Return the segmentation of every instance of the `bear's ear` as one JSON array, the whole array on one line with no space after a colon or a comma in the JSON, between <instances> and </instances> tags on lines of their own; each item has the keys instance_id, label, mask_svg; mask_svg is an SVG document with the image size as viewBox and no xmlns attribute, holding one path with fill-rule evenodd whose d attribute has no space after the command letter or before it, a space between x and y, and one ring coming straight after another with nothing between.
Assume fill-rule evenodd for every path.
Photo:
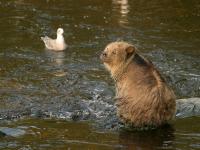
<instances>
[{"instance_id":1,"label":"bear's ear","mask_svg":"<svg viewBox=\"0 0 200 150\"><path fill-rule=\"evenodd\" d=\"M133 54L135 51L135 47L133 45L129 45L126 49L127 54Z\"/></svg>"},{"instance_id":2,"label":"bear's ear","mask_svg":"<svg viewBox=\"0 0 200 150\"><path fill-rule=\"evenodd\" d=\"M125 51L126 49L126 60L127 60L132 56L133 56L136 50L136 48L132 45L128 45L130 46L126 47Z\"/></svg>"}]
</instances>

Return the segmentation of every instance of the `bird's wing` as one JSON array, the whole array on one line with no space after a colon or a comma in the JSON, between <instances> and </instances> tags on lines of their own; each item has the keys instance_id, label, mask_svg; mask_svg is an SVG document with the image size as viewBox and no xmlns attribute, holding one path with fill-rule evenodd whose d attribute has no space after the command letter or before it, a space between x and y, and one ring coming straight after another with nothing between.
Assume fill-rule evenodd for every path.
<instances>
[{"instance_id":1,"label":"bird's wing","mask_svg":"<svg viewBox=\"0 0 200 150\"><path fill-rule=\"evenodd\" d=\"M55 40L50 38L47 36L43 37L41 37L41 38L45 44L46 48L50 49L54 49L55 41Z\"/></svg>"}]
</instances>

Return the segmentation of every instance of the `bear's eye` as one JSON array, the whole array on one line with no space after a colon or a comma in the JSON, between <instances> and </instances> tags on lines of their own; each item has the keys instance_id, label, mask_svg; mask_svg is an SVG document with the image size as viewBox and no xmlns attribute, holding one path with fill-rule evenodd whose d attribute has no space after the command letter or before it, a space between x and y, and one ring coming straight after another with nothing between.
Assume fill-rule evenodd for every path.
<instances>
[{"instance_id":1,"label":"bear's eye","mask_svg":"<svg viewBox=\"0 0 200 150\"><path fill-rule=\"evenodd\" d=\"M113 51L112 54L116 54L116 51Z\"/></svg>"}]
</instances>

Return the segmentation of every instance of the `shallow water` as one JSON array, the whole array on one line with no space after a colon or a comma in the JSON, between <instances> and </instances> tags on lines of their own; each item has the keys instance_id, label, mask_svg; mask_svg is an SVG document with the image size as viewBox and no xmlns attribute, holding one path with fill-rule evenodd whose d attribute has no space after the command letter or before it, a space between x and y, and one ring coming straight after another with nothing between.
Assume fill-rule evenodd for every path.
<instances>
[{"instance_id":1,"label":"shallow water","mask_svg":"<svg viewBox=\"0 0 200 150\"><path fill-rule=\"evenodd\" d=\"M187 97L200 97L200 58L200 2L197 0L185 1L187 0L167 0L163 1L155 0L150 1L146 0L142 0L138 1L134 0L109 0L105 1L99 0L87 0L83 1L79 0L74 1L70 0L46 0L41 1L37 0L16 0L12 1L0 0L0 112L0 118L3 120L9 120L15 118L20 118L21 116L41 118L60 118L68 121L61 121L63 128L72 131L66 134L72 138L61 138L66 135L60 130L59 123L54 120L43 121L41 120L30 120L26 121L12 122L10 126L27 126L28 130L33 130L30 126L32 125L37 127L40 133L46 132L46 139L48 142L41 143L36 134L34 141L29 141L27 136L32 139L32 135L25 135L19 138L4 137L0 146L5 149L16 149L29 145L28 149L61 149L70 144L74 149L79 149L84 146L85 149L128 149L128 145L135 145L144 149L176 149L196 149L200 148L198 141L200 140L198 127L195 125L199 122L199 118L187 118L176 121L174 127L175 132L170 130L169 140L166 138L156 138L156 140L151 139L155 136L148 132L144 135L139 133L120 132L115 130L118 126L113 99L114 93L114 86L111 78L99 60L99 55L107 43L120 39L125 40L134 44L160 69L174 89L178 98ZM57 53L45 49L40 37L46 35L54 37L57 27L62 27L65 31L64 35L69 47L66 51ZM155 137L168 135L168 129L157 132ZM107 130L101 133L97 133L91 128L106 128ZM53 131L43 131L43 128L49 128L53 123ZM81 132L75 131L76 128L81 128ZM84 140L82 142L76 135ZM114 129L110 134L110 128ZM55 145L61 145L61 147L55 147ZM190 126L193 121L194 126ZM162 144L167 144L162 148ZM72 120L79 121L74 123ZM91 137L87 138L88 133ZM146 143L142 143L143 139ZM87 121L82 123L83 120Z\"/></svg>"},{"instance_id":2,"label":"shallow water","mask_svg":"<svg viewBox=\"0 0 200 150\"><path fill-rule=\"evenodd\" d=\"M107 131L107 132L95 129L91 126L91 122L70 122L59 120L45 119L47 120L31 119L26 119L15 122L5 123L7 124L1 124L1 126L5 125L10 128L19 129L26 133L16 137L9 136L3 137L0 136L0 148L8 150L16 149L31 150L42 150L46 149L50 150L71 149L91 149L102 150L135 149L149 150L162 149L182 149L187 150L192 149L194 150L199 149L200 128L199 130L200 119L196 117L192 118L178 120L170 126L156 130L148 131L135 131L121 130L117 132L111 131L113 132ZM187 124L193 124L189 126Z\"/></svg>"}]
</instances>

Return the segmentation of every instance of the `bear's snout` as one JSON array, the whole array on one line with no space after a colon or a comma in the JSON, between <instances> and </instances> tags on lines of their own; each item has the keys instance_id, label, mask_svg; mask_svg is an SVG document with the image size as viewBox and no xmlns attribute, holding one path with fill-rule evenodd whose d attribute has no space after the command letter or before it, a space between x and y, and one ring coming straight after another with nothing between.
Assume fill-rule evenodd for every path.
<instances>
[{"instance_id":1,"label":"bear's snout","mask_svg":"<svg viewBox=\"0 0 200 150\"><path fill-rule=\"evenodd\" d=\"M102 52L101 56L100 54L100 59L103 61L105 61L107 57L107 53L106 52Z\"/></svg>"}]
</instances>

